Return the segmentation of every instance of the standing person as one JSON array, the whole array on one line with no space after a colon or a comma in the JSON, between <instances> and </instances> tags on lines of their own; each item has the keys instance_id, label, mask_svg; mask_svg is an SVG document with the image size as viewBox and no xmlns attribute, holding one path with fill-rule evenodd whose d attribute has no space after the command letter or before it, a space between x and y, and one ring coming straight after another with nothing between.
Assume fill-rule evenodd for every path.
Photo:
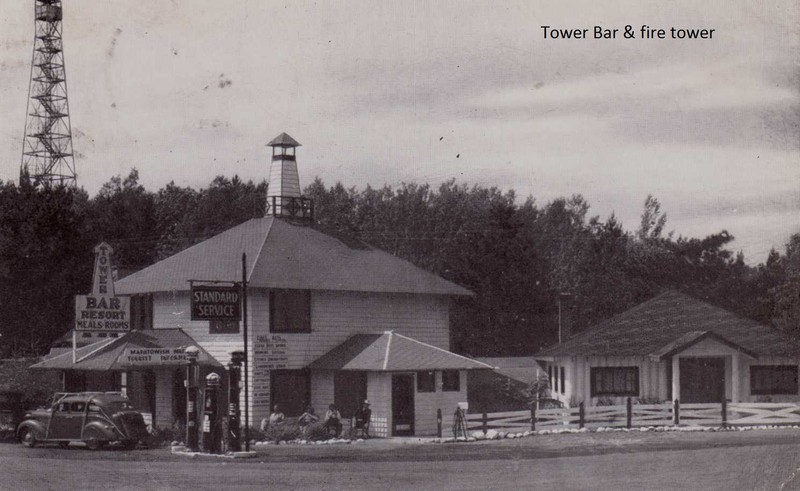
<instances>
[{"instance_id":1,"label":"standing person","mask_svg":"<svg viewBox=\"0 0 800 491\"><path fill-rule=\"evenodd\" d=\"M329 429L332 428L335 430L335 435L338 439L342 430L341 416L339 412L336 408L334 404L330 404L325 416L324 423L325 427Z\"/></svg>"}]
</instances>

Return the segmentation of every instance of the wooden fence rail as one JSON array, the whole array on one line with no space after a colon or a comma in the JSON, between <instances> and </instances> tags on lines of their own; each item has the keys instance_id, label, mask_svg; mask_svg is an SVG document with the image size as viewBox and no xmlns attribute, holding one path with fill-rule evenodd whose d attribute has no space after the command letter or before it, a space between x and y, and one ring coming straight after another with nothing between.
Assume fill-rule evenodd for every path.
<instances>
[{"instance_id":1,"label":"wooden fence rail","mask_svg":"<svg viewBox=\"0 0 800 491\"><path fill-rule=\"evenodd\" d=\"M481 430L485 433L490 429L507 432L523 432L529 430L546 430L611 427L628 428L647 426L722 426L749 425L753 426L770 425L800 425L800 404L794 403L681 403L677 400L671 403L655 404L632 404L630 397L625 405L607 406L593 406L585 407L582 403L580 407L514 411L493 413L466 413L467 430Z\"/></svg>"}]
</instances>

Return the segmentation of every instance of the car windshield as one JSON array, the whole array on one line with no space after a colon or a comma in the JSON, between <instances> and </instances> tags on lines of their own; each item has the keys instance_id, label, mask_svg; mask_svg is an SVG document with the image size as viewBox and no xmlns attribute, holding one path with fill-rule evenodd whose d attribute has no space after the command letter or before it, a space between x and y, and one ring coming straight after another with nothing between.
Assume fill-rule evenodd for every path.
<instances>
[{"instance_id":1,"label":"car windshield","mask_svg":"<svg viewBox=\"0 0 800 491\"><path fill-rule=\"evenodd\" d=\"M121 411L134 409L133 405L129 401L125 400L119 400L115 401L112 401L105 404L106 410L111 414Z\"/></svg>"}]
</instances>

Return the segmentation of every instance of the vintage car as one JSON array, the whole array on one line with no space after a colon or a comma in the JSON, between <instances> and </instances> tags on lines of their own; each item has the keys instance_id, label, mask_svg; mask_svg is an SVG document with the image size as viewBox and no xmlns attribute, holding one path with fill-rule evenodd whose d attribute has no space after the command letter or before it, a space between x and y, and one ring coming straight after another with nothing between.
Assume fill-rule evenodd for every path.
<instances>
[{"instance_id":1,"label":"vintage car","mask_svg":"<svg viewBox=\"0 0 800 491\"><path fill-rule=\"evenodd\" d=\"M32 447L39 443L56 443L65 448L72 442L84 442L89 449L100 449L109 443L116 442L130 449L135 448L138 442L148 436L143 417L123 394L118 392L84 392L80 393L59 393L54 396L52 407L48 409L40 409L28 412L17 428L16 437L24 446Z\"/></svg>"}]
</instances>

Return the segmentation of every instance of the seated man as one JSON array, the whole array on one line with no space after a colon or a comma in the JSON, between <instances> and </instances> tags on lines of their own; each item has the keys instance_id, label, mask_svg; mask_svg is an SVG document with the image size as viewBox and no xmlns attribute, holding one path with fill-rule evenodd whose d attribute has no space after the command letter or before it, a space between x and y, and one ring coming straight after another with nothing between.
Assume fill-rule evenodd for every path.
<instances>
[{"instance_id":1,"label":"seated man","mask_svg":"<svg viewBox=\"0 0 800 491\"><path fill-rule=\"evenodd\" d=\"M371 412L369 400L365 400L363 403L355 413L354 418L354 425L353 429L362 431L365 436L369 437L369 425L371 418Z\"/></svg>"},{"instance_id":2,"label":"seated man","mask_svg":"<svg viewBox=\"0 0 800 491\"><path fill-rule=\"evenodd\" d=\"M283 422L285 418L283 413L280 411L279 407L276 403L273 408L273 412L269 416L268 418L264 418L261 422L261 426L260 427L261 431L266 431L268 427L277 425Z\"/></svg>"},{"instance_id":3,"label":"seated man","mask_svg":"<svg viewBox=\"0 0 800 491\"><path fill-rule=\"evenodd\" d=\"M319 420L318 416L315 414L315 410L312 406L308 406L305 411L298 419L298 424L303 434L305 434L307 427Z\"/></svg>"},{"instance_id":4,"label":"seated man","mask_svg":"<svg viewBox=\"0 0 800 491\"><path fill-rule=\"evenodd\" d=\"M334 429L336 439L340 436L342 429L341 416L339 412L336 408L334 404L330 404L325 416L324 423L325 427L329 429Z\"/></svg>"}]
</instances>

